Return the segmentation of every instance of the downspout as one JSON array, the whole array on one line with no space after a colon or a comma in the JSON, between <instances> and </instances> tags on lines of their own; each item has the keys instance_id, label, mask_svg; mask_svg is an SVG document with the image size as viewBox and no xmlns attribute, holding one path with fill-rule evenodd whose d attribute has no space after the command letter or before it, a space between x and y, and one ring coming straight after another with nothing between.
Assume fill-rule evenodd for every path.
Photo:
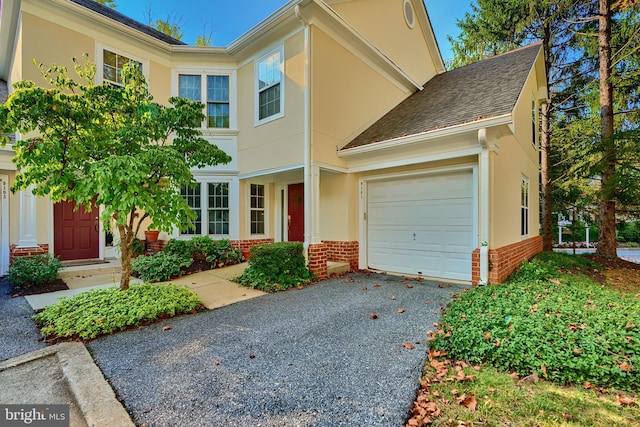
<instances>
[{"instance_id":1,"label":"downspout","mask_svg":"<svg viewBox=\"0 0 640 427\"><path fill-rule=\"evenodd\" d=\"M315 177L313 163L313 146L310 131L310 112L311 108L310 103L310 45L309 40L310 36L309 23L307 19L302 13L300 6L296 5L294 9L296 18L301 22L304 27L304 51L306 63L305 66L304 106L303 107L304 111L303 115L304 119L303 127L304 151L304 224L305 228L304 245L306 251L310 243L315 243L314 238L316 237L315 226L317 220L316 209L318 208L317 203L314 203L314 197L318 197L316 194L316 181L319 177Z\"/></svg>"},{"instance_id":2,"label":"downspout","mask_svg":"<svg viewBox=\"0 0 640 427\"><path fill-rule=\"evenodd\" d=\"M478 130L478 141L482 149L479 155L479 222L480 266L480 276L478 284L483 285L488 284L489 261L489 169L489 147L486 128L482 128Z\"/></svg>"}]
</instances>

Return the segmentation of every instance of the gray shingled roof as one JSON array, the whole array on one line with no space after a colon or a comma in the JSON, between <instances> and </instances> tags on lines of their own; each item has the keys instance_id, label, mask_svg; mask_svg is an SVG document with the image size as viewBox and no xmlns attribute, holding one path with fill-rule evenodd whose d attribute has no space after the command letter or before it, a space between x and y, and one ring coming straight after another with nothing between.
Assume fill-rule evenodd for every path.
<instances>
[{"instance_id":1,"label":"gray shingled roof","mask_svg":"<svg viewBox=\"0 0 640 427\"><path fill-rule=\"evenodd\" d=\"M136 30L172 45L185 45L186 43L169 36L148 26L130 18L110 8L91 0L68 0L74 3L93 11Z\"/></svg>"},{"instance_id":2,"label":"gray shingled roof","mask_svg":"<svg viewBox=\"0 0 640 427\"><path fill-rule=\"evenodd\" d=\"M488 118L510 113L513 109L541 47L541 43L534 44L437 75L424 85L424 89L410 96L345 146L343 150L378 142L475 121L481 118Z\"/></svg>"}]
</instances>

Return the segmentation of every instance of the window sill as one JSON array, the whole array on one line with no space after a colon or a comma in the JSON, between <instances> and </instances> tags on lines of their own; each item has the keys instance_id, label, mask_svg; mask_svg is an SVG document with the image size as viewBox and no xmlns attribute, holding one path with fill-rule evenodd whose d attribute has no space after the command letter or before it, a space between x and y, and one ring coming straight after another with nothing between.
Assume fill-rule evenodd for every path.
<instances>
[{"instance_id":1,"label":"window sill","mask_svg":"<svg viewBox=\"0 0 640 427\"><path fill-rule=\"evenodd\" d=\"M239 130L235 129L223 128L201 128L199 129L203 136L236 136L239 134Z\"/></svg>"},{"instance_id":2,"label":"window sill","mask_svg":"<svg viewBox=\"0 0 640 427\"><path fill-rule=\"evenodd\" d=\"M284 117L284 113L279 113L261 120L256 120L255 123L255 127L258 127L265 124L272 122L281 118Z\"/></svg>"}]
</instances>

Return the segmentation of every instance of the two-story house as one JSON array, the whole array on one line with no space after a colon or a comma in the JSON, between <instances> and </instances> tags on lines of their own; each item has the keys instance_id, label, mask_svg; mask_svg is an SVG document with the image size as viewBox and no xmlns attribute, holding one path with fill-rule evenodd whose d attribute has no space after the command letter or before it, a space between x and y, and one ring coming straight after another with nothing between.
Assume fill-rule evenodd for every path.
<instances>
[{"instance_id":1,"label":"two-story house","mask_svg":"<svg viewBox=\"0 0 640 427\"><path fill-rule=\"evenodd\" d=\"M193 231L176 230L171 237L188 238L198 234L228 239L243 249L261 242L304 241L311 267L321 278L326 272L326 260L348 262L352 269L368 269L477 283L502 281L521 261L542 249L538 228L538 108L547 98L547 84L540 43L451 71L445 69L424 4L419 0L292 0L226 47L190 47L90 0L5 0L1 5L0 38L0 86L26 79L45 84L32 61L71 65L71 59L87 52L98 67L98 81L118 84L119 70L127 59L139 62L155 99L161 103L174 94L203 102L207 118L201 125L203 136L233 157L232 163L193 171L200 186L180 191L199 216ZM115 257L112 236L95 227L96 212L75 215L68 204L55 204L25 192L13 195L7 191L16 173L11 162L12 152L10 146L0 151L0 267L5 273L11 256L48 251L67 259Z\"/></svg>"}]
</instances>

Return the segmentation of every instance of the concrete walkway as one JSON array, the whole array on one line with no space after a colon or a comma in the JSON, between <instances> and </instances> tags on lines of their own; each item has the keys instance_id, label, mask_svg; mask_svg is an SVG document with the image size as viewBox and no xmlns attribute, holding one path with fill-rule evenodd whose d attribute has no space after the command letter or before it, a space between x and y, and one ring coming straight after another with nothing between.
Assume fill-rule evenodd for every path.
<instances>
[{"instance_id":1,"label":"concrete walkway","mask_svg":"<svg viewBox=\"0 0 640 427\"><path fill-rule=\"evenodd\" d=\"M204 305L209 309L225 306L237 302L266 294L260 291L243 287L229 280L240 275L248 267L247 263L235 265L188 275L169 282L175 284L187 286L197 293ZM39 310L58 301L61 297L70 297L92 289L115 287L119 286L120 265L110 264L88 273L86 267L69 267L60 274L70 289L44 294L25 296L25 298L33 310ZM130 283L142 283L140 279L132 278Z\"/></svg>"}]
</instances>

